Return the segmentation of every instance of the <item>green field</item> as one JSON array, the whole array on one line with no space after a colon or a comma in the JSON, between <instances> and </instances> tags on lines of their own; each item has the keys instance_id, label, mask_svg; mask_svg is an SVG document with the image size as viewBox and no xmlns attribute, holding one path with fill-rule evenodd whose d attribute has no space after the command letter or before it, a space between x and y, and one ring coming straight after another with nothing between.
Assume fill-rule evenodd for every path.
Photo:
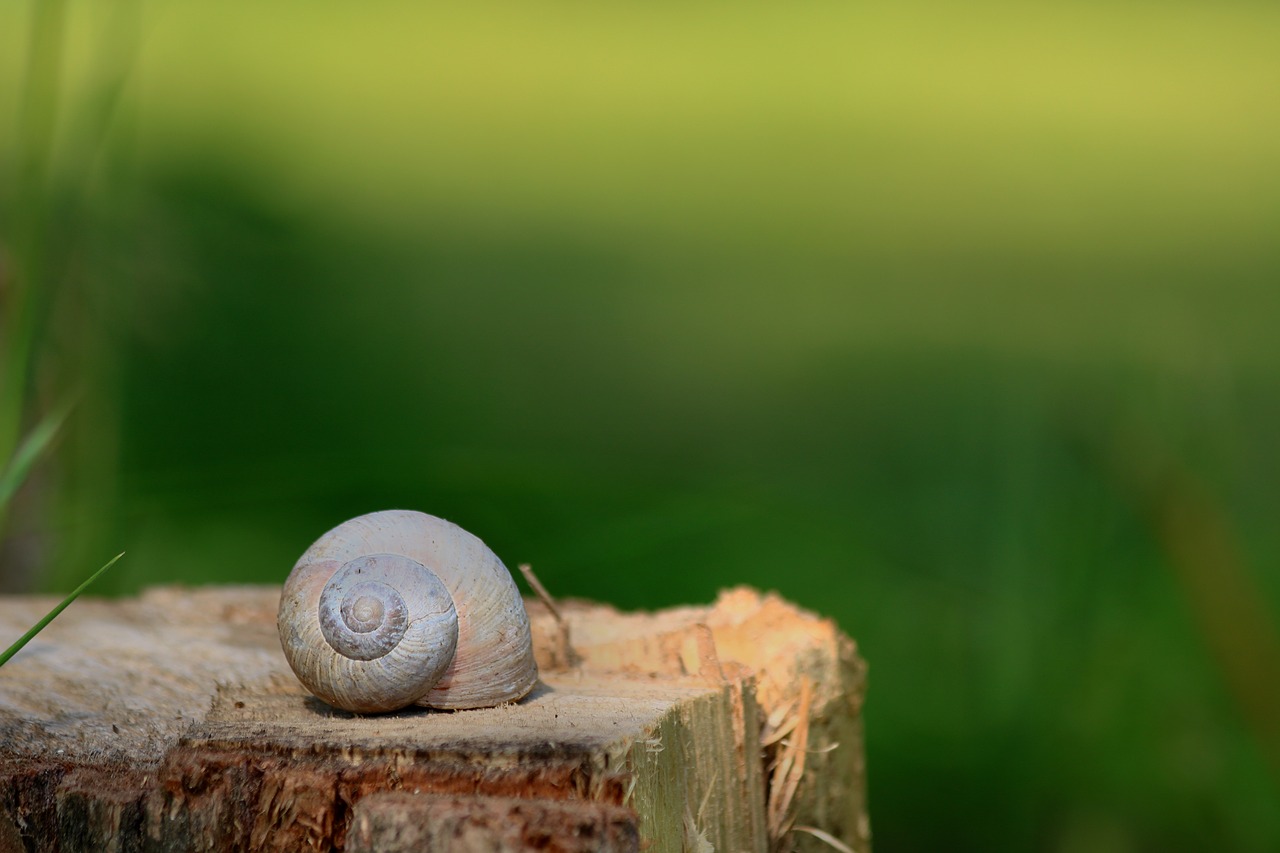
<instances>
[{"instance_id":1,"label":"green field","mask_svg":"<svg viewBox=\"0 0 1280 853\"><path fill-rule=\"evenodd\" d=\"M10 509L0 551L0 587L66 589L114 553L129 552L94 589L122 594L153 583L279 582L313 538L350 515L395 506L441 514L479 535L510 565L529 561L554 593L647 608L708 599L740 582L771 589L839 621L872 664L867 720L872 825L877 851L1272 851L1280 841L1280 6L1262 3L613 4L480 2L450 9L407 3L18 0L0 5L0 354L13 361L18 295L37 303L25 394L0 419L28 427L71 396L78 400L63 437Z\"/></svg>"}]
</instances>

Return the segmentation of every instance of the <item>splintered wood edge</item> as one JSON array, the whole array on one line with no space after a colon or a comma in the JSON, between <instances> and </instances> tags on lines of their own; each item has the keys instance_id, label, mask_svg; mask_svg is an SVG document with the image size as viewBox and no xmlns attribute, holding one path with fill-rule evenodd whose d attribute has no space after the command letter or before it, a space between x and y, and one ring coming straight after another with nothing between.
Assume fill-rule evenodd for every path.
<instances>
[{"instance_id":1,"label":"splintered wood edge","mask_svg":"<svg viewBox=\"0 0 1280 853\"><path fill-rule=\"evenodd\" d=\"M742 587L723 591L713 605L681 607L654 613L625 613L590 602L561 602L572 656L587 671L627 672L640 676L693 676L731 681L750 672L759 709L757 734L766 766L765 810L771 847L822 850L825 843L815 837L789 835L793 826L825 827L860 852L870 850L870 829L866 808L866 773L861 714L868 669L854 642L831 621L796 607L775 594ZM535 635L551 638L564 630L539 603L528 602Z\"/></svg>"}]
</instances>

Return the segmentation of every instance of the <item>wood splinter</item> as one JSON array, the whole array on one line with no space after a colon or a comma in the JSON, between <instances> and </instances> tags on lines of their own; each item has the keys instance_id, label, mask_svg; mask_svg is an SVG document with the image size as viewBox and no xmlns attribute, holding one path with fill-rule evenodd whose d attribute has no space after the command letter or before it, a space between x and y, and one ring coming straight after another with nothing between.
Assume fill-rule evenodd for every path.
<instances>
[{"instance_id":1,"label":"wood splinter","mask_svg":"<svg viewBox=\"0 0 1280 853\"><path fill-rule=\"evenodd\" d=\"M518 569L538 598L547 609L555 621L556 631L551 658L546 669L571 669L579 665L581 661L574 651L571 640L569 622L565 618L555 600L534 572L529 563L518 564Z\"/></svg>"}]
</instances>

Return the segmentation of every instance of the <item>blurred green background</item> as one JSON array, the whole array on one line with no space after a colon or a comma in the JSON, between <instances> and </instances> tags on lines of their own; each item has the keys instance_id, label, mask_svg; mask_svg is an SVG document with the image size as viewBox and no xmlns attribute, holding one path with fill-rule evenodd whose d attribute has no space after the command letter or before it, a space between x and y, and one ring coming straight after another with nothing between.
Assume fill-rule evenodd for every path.
<instances>
[{"instance_id":1,"label":"blurred green background","mask_svg":"<svg viewBox=\"0 0 1280 853\"><path fill-rule=\"evenodd\" d=\"M0 466L20 435L74 400L56 444L8 506L0 563L3 589L65 589L121 549L129 553L96 590L123 594L152 583L279 582L313 538L346 517L380 508L417 508L452 519L485 539L509 564L530 561L553 592L641 608L711 600L719 588L746 582L838 619L872 664L867 723L872 824L877 850L1259 851L1280 849L1280 443L1280 7L1269 3L670 3L480 2L453 9L399 2L13 0L0 5L0 402Z\"/></svg>"}]
</instances>

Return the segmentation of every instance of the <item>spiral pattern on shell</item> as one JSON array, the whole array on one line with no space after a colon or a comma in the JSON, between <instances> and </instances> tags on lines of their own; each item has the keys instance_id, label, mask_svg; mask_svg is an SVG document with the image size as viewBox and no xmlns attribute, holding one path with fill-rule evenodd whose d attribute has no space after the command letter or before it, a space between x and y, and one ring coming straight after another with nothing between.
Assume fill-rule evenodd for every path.
<instances>
[{"instance_id":1,"label":"spiral pattern on shell","mask_svg":"<svg viewBox=\"0 0 1280 853\"><path fill-rule=\"evenodd\" d=\"M512 577L496 555L476 537L450 522L419 512L396 510L368 514L345 522L322 536L299 558L282 591L277 623L285 656L297 676L312 693L337 708L364 713L394 710L413 704L454 709L490 706L524 697L537 681L528 617Z\"/></svg>"}]
</instances>

